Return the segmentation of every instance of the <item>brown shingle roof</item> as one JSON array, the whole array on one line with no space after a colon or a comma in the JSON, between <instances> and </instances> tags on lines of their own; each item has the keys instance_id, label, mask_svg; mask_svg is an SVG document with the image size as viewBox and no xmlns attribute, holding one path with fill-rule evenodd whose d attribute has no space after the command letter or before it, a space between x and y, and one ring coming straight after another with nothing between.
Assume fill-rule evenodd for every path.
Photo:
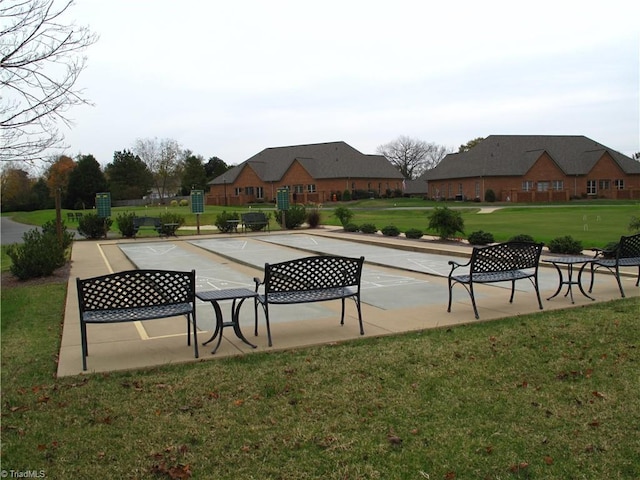
<instances>
[{"instance_id":1,"label":"brown shingle roof","mask_svg":"<svg viewBox=\"0 0 640 480\"><path fill-rule=\"evenodd\" d=\"M277 182L282 178L293 162L297 160L314 179L347 178L392 178L403 179L402 174L382 155L367 155L360 152L343 141L335 142L268 148L255 155L211 181L210 184L232 183L244 167L251 167L264 182Z\"/></svg>"},{"instance_id":2,"label":"brown shingle roof","mask_svg":"<svg viewBox=\"0 0 640 480\"><path fill-rule=\"evenodd\" d=\"M632 174L640 174L640 163L620 153L584 136L499 135L491 135L467 152L447 155L435 168L425 172L421 178L427 180L489 176L524 176L540 156L546 151L566 175L586 175L605 152L609 153L624 172Z\"/></svg>"}]
</instances>

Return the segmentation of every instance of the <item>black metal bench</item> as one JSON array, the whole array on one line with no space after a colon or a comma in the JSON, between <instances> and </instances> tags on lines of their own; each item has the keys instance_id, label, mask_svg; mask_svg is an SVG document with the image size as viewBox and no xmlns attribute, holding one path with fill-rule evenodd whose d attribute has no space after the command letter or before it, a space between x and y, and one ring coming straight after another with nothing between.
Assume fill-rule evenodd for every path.
<instances>
[{"instance_id":1,"label":"black metal bench","mask_svg":"<svg viewBox=\"0 0 640 480\"><path fill-rule=\"evenodd\" d=\"M195 356L198 359L198 351L195 300L195 270L188 272L161 270L131 270L85 279L76 278L80 321L83 370L87 370L86 359L88 354L87 337L87 323L102 324L137 321L187 315L187 345L191 345L191 322L193 322L193 332Z\"/></svg>"},{"instance_id":2,"label":"black metal bench","mask_svg":"<svg viewBox=\"0 0 640 480\"><path fill-rule=\"evenodd\" d=\"M345 308L345 299L352 298L355 302L358 314L360 334L364 335L361 311L360 286L364 257L356 258L324 255L307 257L274 264L265 264L264 281L254 277L257 293L260 286L264 284L264 293L257 296L255 306L257 312L258 303L262 304L265 314L269 346L272 346L269 318L269 305L295 304L335 300L342 300L341 326L344 324ZM256 313L255 336L258 333Z\"/></svg>"},{"instance_id":3,"label":"black metal bench","mask_svg":"<svg viewBox=\"0 0 640 480\"><path fill-rule=\"evenodd\" d=\"M610 271L616 278L621 295L624 299L625 295L620 277L620 267L638 267L638 271L636 287L640 285L640 233L629 236L621 236L620 240L614 249L608 250L594 248L590 250L595 251L595 258L591 263L591 277L589 293L592 292L595 272L600 268L604 268Z\"/></svg>"},{"instance_id":4,"label":"black metal bench","mask_svg":"<svg viewBox=\"0 0 640 480\"><path fill-rule=\"evenodd\" d=\"M246 232L247 228L253 231L258 231L264 228L269 232L269 219L267 215L263 212L251 212L249 213L241 213L241 219L242 231Z\"/></svg>"},{"instance_id":5,"label":"black metal bench","mask_svg":"<svg viewBox=\"0 0 640 480\"><path fill-rule=\"evenodd\" d=\"M152 217L144 216L142 217L134 217L133 219L134 237L138 235L139 230L142 228L151 228L155 230L158 234L162 234L162 223L159 217Z\"/></svg>"},{"instance_id":6,"label":"black metal bench","mask_svg":"<svg viewBox=\"0 0 640 480\"><path fill-rule=\"evenodd\" d=\"M509 281L512 283L510 303L513 302L515 290L515 281L528 278L534 286L540 309L543 309L538 286L538 266L543 244L526 242L508 242L484 247L474 247L470 261L464 264L453 261L448 262L452 267L448 277L449 299L447 312L451 312L452 296L452 288L457 283L462 284L467 290L470 295L476 319L479 318L473 287L473 283L492 283ZM459 267L469 267L468 273L462 274L454 274Z\"/></svg>"}]
</instances>

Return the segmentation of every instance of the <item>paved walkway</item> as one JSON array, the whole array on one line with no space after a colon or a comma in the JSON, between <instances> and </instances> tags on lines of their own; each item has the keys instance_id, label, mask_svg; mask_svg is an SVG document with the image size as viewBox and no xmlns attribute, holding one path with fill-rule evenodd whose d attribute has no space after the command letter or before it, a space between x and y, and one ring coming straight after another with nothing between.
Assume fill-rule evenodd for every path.
<instances>
[{"instance_id":1,"label":"paved walkway","mask_svg":"<svg viewBox=\"0 0 640 480\"><path fill-rule=\"evenodd\" d=\"M82 374L78 310L75 277L83 278L135 268L152 268L197 271L197 291L241 287L254 288L253 276L262 278L264 262L272 263L312 254L324 253L365 257L362 286L363 316L366 337L476 322L467 292L460 286L454 287L454 303L451 314L446 312L448 293L446 276L449 272L448 259L463 260L470 254L470 247L430 241L346 233L341 230L327 228L307 231L225 235L214 233L167 239L80 241L74 243L65 318L58 370L58 376ZM259 312L259 336L253 337L253 308L247 304L241 311L242 330L258 347L254 350L235 337L232 330L225 329L221 346L215 355L211 354L211 346L200 346L200 362L228 356L295 348L309 345L326 344L360 338L355 307L348 301L344 327L339 325L340 301L297 305L276 306L271 310L273 347L267 347L263 313ZM185 321L183 317L140 322L105 325L88 325L89 373L140 368L163 364L195 361L192 347L186 347ZM509 303L509 284L481 285L476 288L476 297L482 321L540 311L530 282L519 281L513 305ZM593 302L574 291L575 306L563 294L547 302L558 286L558 275L553 268L540 268L540 286L544 309L579 307ZM209 304L197 301L197 316L200 343L210 337L214 326L213 310ZM620 298L614 278L598 274L593 292L598 301ZM625 278L625 286L629 296L640 295L631 278ZM222 304L225 319L229 315L230 305Z\"/></svg>"}]
</instances>

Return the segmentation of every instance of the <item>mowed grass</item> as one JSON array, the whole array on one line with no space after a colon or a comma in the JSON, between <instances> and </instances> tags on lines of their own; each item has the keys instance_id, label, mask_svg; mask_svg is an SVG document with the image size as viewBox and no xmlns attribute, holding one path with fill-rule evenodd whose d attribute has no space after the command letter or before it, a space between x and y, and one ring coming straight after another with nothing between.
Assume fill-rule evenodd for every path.
<instances>
[{"instance_id":1,"label":"mowed grass","mask_svg":"<svg viewBox=\"0 0 640 480\"><path fill-rule=\"evenodd\" d=\"M396 199L392 200L366 200L341 204L354 212L352 223L359 225L370 223L381 229L386 226L393 225L399 228L401 232L414 228L420 229L427 235L436 234L428 230L429 216L433 208L445 206L458 209L462 212L465 227L464 238L473 232L481 230L492 234L497 242L505 241L517 234L529 234L537 241L547 244L555 238L568 235L582 242L585 249L593 247L601 248L611 242L619 240L620 236L631 234L627 227L633 217L640 218L640 204L604 201L600 204L596 201L566 205L544 205L528 206L504 204L482 204L484 208L502 207L490 213L480 213L480 207L473 203L439 202L430 202L414 199ZM142 215L157 216L166 211L184 215L186 226L197 226L197 216L190 213L189 207L157 207L112 208L113 225L110 231L118 233L115 220L119 213L127 211ZM17 221L38 226L56 217L53 209L34 212L15 212L12 217ZM214 225L216 216L224 210L239 213L249 211L249 207L218 207L206 206L205 213L200 215L199 221L204 233L204 227ZM329 203L323 205L320 211L322 225L342 225L333 213L337 204ZM270 228L275 231L280 228L275 219L276 214L273 206L264 204L252 206L272 214ZM158 236L152 229L140 230L140 236ZM178 230L179 235L192 235L196 232L192 230ZM68 228L74 228L77 223L65 222ZM67 217L64 211L62 218Z\"/></svg>"},{"instance_id":2,"label":"mowed grass","mask_svg":"<svg viewBox=\"0 0 640 480\"><path fill-rule=\"evenodd\" d=\"M275 353L264 353L135 371L55 379L55 360L59 345L66 284L2 289L2 470L45 472L47 478L350 479L473 479L550 478L623 479L640 478L640 299L636 298L461 326Z\"/></svg>"}]
</instances>

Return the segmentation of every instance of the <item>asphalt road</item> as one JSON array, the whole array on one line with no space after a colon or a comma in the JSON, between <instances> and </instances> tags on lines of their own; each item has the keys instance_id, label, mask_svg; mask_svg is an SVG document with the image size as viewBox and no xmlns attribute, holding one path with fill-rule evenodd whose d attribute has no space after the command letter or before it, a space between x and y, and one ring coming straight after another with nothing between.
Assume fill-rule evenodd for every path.
<instances>
[{"instance_id":1,"label":"asphalt road","mask_svg":"<svg viewBox=\"0 0 640 480\"><path fill-rule=\"evenodd\" d=\"M9 217L2 216L0 226L0 240L2 245L17 243L22 243L22 238L24 233L37 227L16 222Z\"/></svg>"}]
</instances>

